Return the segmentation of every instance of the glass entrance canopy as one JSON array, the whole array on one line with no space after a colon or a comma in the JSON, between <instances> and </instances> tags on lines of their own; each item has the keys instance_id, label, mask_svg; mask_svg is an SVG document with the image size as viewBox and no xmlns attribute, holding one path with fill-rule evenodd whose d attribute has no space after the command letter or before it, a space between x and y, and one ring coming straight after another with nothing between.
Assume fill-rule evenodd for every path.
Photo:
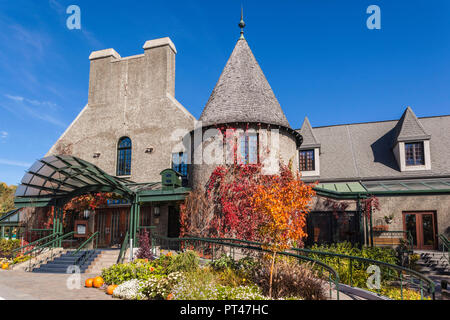
<instances>
[{"instance_id":1,"label":"glass entrance canopy","mask_svg":"<svg viewBox=\"0 0 450 320\"><path fill-rule=\"evenodd\" d=\"M15 198L16 207L33 206L42 206L53 205L55 201L65 202L76 196L92 192L109 192L118 194L127 198L133 197L135 193L126 186L126 181L108 174L96 166L88 162L73 156L65 155L54 155L36 161L26 173L16 191Z\"/></svg>"}]
</instances>

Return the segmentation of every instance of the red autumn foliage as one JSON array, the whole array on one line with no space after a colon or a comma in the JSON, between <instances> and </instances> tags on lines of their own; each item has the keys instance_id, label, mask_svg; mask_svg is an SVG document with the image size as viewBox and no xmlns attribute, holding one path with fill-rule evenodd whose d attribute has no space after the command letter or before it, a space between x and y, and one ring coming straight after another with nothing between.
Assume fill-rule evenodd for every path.
<instances>
[{"instance_id":1,"label":"red autumn foliage","mask_svg":"<svg viewBox=\"0 0 450 320\"><path fill-rule=\"evenodd\" d=\"M75 197L65 204L63 211L63 225L66 226L66 216L68 213L75 212L80 213L87 209L92 211L101 206L106 205L108 199L116 199L119 197L112 193L92 193ZM53 224L53 219L55 211L55 207L51 207L51 208L47 213L46 218L43 224L44 228L50 228Z\"/></svg>"},{"instance_id":2,"label":"red autumn foliage","mask_svg":"<svg viewBox=\"0 0 450 320\"><path fill-rule=\"evenodd\" d=\"M181 236L188 234L214 238L225 237L258 241L262 240L259 228L266 224L268 216L257 211L253 202L253 197L259 187L264 185L268 186L278 181L281 185L287 185L296 178L288 165L280 164L280 175L265 175L261 174L262 164L237 164L225 166L219 166L212 172L204 193L198 190L191 193L181 207L180 217L181 227Z\"/></svg>"}]
</instances>

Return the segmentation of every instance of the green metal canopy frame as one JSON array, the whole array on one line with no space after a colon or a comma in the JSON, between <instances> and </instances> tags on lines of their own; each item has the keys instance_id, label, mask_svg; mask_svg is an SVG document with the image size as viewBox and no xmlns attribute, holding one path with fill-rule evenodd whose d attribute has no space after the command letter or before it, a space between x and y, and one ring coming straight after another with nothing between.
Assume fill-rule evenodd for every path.
<instances>
[{"instance_id":1,"label":"green metal canopy frame","mask_svg":"<svg viewBox=\"0 0 450 320\"><path fill-rule=\"evenodd\" d=\"M15 198L15 204L17 208L26 207L40 207L54 205L60 206L69 201L76 196L92 192L109 192L118 194L129 199L134 199L135 193L126 186L125 180L114 177L108 174L96 166L88 162L73 156L65 155L54 155L36 161L26 173L16 191Z\"/></svg>"},{"instance_id":2,"label":"green metal canopy frame","mask_svg":"<svg viewBox=\"0 0 450 320\"><path fill-rule=\"evenodd\" d=\"M136 236L139 229L140 204L144 202L167 201L183 201L190 189L175 185L169 186L162 183L151 183L137 184L127 180L112 176L91 163L76 157L68 155L53 155L36 161L26 173L16 191L14 200L16 208L54 206L55 210L53 225L53 234L63 234L63 206L73 198L84 194L105 192L118 194L128 200L131 205L129 219L129 236L136 243ZM169 170L165 169L161 174ZM155 189L162 185L161 189Z\"/></svg>"},{"instance_id":3,"label":"green metal canopy frame","mask_svg":"<svg viewBox=\"0 0 450 320\"><path fill-rule=\"evenodd\" d=\"M55 210L53 222L53 235L63 234L63 208L65 204L73 198L77 196L94 192L108 192L117 194L131 200L132 204L130 218L130 234L136 235L137 222L135 218L136 207L139 205L136 202L136 194L126 186L126 181L110 175L105 172L96 166L88 162L73 156L65 155L53 155L36 161L26 173L16 191L14 202L17 208L54 206ZM60 242L56 245L61 246Z\"/></svg>"}]
</instances>

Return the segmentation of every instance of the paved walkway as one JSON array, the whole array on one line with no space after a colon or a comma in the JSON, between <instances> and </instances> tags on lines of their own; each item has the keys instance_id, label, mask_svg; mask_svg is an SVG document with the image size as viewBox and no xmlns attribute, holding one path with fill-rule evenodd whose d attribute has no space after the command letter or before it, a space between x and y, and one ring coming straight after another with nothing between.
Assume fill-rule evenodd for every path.
<instances>
[{"instance_id":1,"label":"paved walkway","mask_svg":"<svg viewBox=\"0 0 450 320\"><path fill-rule=\"evenodd\" d=\"M113 298L102 290L94 288L84 288L85 279L96 276L91 274L81 274L80 288L76 289L69 289L67 285L68 279L74 275L66 274L57 274L35 273L11 270L0 270L0 300L112 300Z\"/></svg>"},{"instance_id":2,"label":"paved walkway","mask_svg":"<svg viewBox=\"0 0 450 320\"><path fill-rule=\"evenodd\" d=\"M97 274L81 274L80 288L76 289L69 289L67 285L68 280L74 275L64 274L34 273L15 270L0 270L0 300L114 300L102 290L94 288L85 288L84 283L87 278L91 278L97 276ZM340 292L340 300L363 300L365 299L348 293ZM332 300L336 300L336 292L333 288L332 293Z\"/></svg>"}]
</instances>

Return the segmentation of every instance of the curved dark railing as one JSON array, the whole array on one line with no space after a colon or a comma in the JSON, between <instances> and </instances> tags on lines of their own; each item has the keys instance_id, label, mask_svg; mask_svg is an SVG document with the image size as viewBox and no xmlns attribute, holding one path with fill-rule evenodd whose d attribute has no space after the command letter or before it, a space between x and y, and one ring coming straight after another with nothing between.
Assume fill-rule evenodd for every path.
<instances>
[{"instance_id":1,"label":"curved dark railing","mask_svg":"<svg viewBox=\"0 0 450 320\"><path fill-rule=\"evenodd\" d=\"M397 265L377 260L341 254L297 248L292 248L291 250L313 256L314 257L321 257L321 261L330 262L326 257L331 257L337 260L337 264L341 266L347 265L341 262L341 260L348 260L348 277L341 276L341 278L347 282L350 286L354 286L353 275L354 266L359 266L360 268L365 265L369 266L374 265L380 267L381 276L384 280L389 281L399 286L402 300L403 300L403 295L404 285L410 285L419 289L421 295L421 299L424 299L424 289L431 296L434 301L435 297L435 283L429 278L414 270Z\"/></svg>"},{"instance_id":2,"label":"curved dark railing","mask_svg":"<svg viewBox=\"0 0 450 320\"><path fill-rule=\"evenodd\" d=\"M234 260L236 253L234 249L243 250L248 250L271 253L269 249L264 249L260 243L248 241L241 241L247 243L245 244L234 243L230 241L221 241L224 239L190 237L178 238L172 238L160 236L161 235L152 234L152 251L156 252L154 246L158 244L163 245L170 250L174 250L181 251L185 248L193 248L197 245L203 250L202 257L208 258L210 253L211 260L214 260L215 253L218 251L216 247L230 247L230 255L232 255ZM331 267L325 263L319 260L289 252L280 252L276 254L292 257L302 261L311 262L315 268L320 267L320 272L319 276L322 278L324 270L328 272L329 291L330 299L332 296L332 282L336 290L336 297L339 301L339 282L340 282L338 273ZM208 255L205 255L207 251Z\"/></svg>"},{"instance_id":3,"label":"curved dark railing","mask_svg":"<svg viewBox=\"0 0 450 320\"><path fill-rule=\"evenodd\" d=\"M326 257L338 258L338 265L340 265L340 259L344 259L348 260L348 272L350 276L348 278L343 274L337 274L338 279L345 280L344 283L354 287L353 278L353 273L354 267L360 266L362 264L379 266L383 278L390 281L398 286L400 290L401 299L403 300L404 296L404 285L410 285L419 290L421 295L422 300L427 292L434 301L435 297L435 283L429 278L414 270L396 265L387 263L382 261L353 256L321 251L315 251L307 249L293 248L290 251L300 252L306 254L301 256L307 258L313 258L314 261L319 261L326 264L326 265L334 270L326 259ZM189 236L184 239L195 239L198 241L212 241L227 242L237 244L242 244L261 248L262 244L258 242L231 238L197 238ZM214 259L214 253L211 258ZM230 252L231 256L234 252Z\"/></svg>"}]
</instances>

